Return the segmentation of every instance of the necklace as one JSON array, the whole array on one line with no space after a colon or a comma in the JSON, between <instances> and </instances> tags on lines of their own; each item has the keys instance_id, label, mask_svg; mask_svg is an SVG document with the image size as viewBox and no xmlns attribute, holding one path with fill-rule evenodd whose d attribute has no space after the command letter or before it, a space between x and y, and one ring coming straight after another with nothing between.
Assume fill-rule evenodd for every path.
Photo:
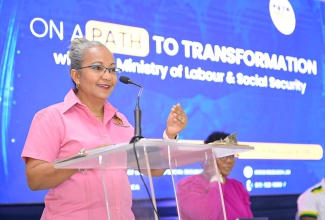
<instances>
[{"instance_id":1,"label":"necklace","mask_svg":"<svg viewBox=\"0 0 325 220\"><path fill-rule=\"evenodd\" d=\"M96 117L102 117L103 115L98 116L94 115Z\"/></svg>"}]
</instances>

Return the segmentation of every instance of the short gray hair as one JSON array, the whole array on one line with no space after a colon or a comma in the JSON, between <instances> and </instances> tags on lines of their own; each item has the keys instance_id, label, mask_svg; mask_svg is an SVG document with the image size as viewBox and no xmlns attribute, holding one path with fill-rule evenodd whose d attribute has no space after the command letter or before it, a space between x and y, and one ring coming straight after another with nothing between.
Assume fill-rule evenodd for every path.
<instances>
[{"instance_id":1,"label":"short gray hair","mask_svg":"<svg viewBox=\"0 0 325 220\"><path fill-rule=\"evenodd\" d=\"M105 48L105 45L98 41L90 41L84 38L79 38L73 40L70 46L69 57L71 62L70 66L70 70L73 69L77 69L81 68L82 63L84 58L85 50L96 46L104 46Z\"/></svg>"}]
</instances>

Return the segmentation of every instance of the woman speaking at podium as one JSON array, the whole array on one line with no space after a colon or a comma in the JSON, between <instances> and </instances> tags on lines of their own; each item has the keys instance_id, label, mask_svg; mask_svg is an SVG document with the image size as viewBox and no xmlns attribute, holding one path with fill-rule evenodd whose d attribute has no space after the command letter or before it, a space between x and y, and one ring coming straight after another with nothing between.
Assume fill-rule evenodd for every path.
<instances>
[{"instance_id":1,"label":"woman speaking at podium","mask_svg":"<svg viewBox=\"0 0 325 220\"><path fill-rule=\"evenodd\" d=\"M73 41L70 48L69 57L71 61L70 70L70 75L74 84L75 88L70 90L62 103L52 105L36 113L31 124L27 139L21 156L26 164L26 173L28 185L32 190L50 190L45 197L45 207L41 219L60 220L74 219L83 220L95 220L107 219L107 212L100 171L96 169L79 171L75 169L54 169L54 161L59 158L66 158L97 146L129 142L134 134L134 129L122 113L112 106L107 100L113 91L117 81L116 73L122 71L116 67L112 53L100 42L87 40L82 38ZM132 198L129 180L125 169L105 169L105 180L108 190L110 218L116 220L123 219L135 219L131 210ZM172 139L176 137L178 133L184 129L187 123L187 118L181 106L178 104L173 106L168 117L164 137ZM115 158L116 162L126 162L126 157ZM164 174L159 169L151 175L158 176Z\"/></svg>"}]
</instances>

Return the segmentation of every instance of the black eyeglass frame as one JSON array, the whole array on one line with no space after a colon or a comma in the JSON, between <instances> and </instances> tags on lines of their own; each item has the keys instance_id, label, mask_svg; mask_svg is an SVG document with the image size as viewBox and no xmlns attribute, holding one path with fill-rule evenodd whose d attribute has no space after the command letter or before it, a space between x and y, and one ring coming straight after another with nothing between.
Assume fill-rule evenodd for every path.
<instances>
[{"instance_id":1,"label":"black eyeglass frame","mask_svg":"<svg viewBox=\"0 0 325 220\"><path fill-rule=\"evenodd\" d=\"M218 158L220 161L225 162L226 162L228 158L232 160L236 160L236 159L235 155L229 155L227 156Z\"/></svg>"},{"instance_id":2,"label":"black eyeglass frame","mask_svg":"<svg viewBox=\"0 0 325 220\"><path fill-rule=\"evenodd\" d=\"M96 70L96 67L101 67L106 70L103 71L103 73L105 73L107 69L108 73L113 73L111 72L117 73L115 72L119 73L123 71L122 70L121 68L113 67L106 67L103 65L97 65L93 64L95 65L91 65L78 68L77 70L88 68L90 68L94 70Z\"/></svg>"}]
</instances>

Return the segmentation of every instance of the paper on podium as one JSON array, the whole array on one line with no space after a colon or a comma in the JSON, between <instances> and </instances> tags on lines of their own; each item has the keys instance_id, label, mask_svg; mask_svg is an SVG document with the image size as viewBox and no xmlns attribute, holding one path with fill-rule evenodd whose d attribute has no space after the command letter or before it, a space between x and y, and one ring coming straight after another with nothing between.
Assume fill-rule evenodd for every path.
<instances>
[{"instance_id":1,"label":"paper on podium","mask_svg":"<svg viewBox=\"0 0 325 220\"><path fill-rule=\"evenodd\" d=\"M107 146L86 151L86 156L81 155L56 160L54 166L56 168L68 168L83 169L100 168L101 163L101 168L110 169L127 169L125 168L137 169L138 164L139 162L140 167L146 167L146 162L149 161L150 169L164 169L187 165L201 161L209 160L214 158L214 154L217 158L249 151L255 149L251 146L245 145L224 143L202 144L197 143L197 141L175 140L171 140L149 139L143 138L135 143L135 148L133 143L124 143Z\"/></svg>"}]
</instances>

